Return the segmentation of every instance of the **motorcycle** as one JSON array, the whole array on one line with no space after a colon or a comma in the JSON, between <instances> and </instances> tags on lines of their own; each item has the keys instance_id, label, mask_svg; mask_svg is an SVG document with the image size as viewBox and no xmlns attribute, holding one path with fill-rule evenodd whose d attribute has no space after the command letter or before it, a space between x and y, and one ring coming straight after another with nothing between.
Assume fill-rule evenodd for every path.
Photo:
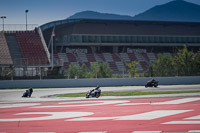
<instances>
[{"instance_id":1,"label":"motorcycle","mask_svg":"<svg viewBox=\"0 0 200 133\"><path fill-rule=\"evenodd\" d=\"M145 88L150 87L157 87L158 85L158 81L154 80L150 81L149 80L145 86Z\"/></svg>"},{"instance_id":2,"label":"motorcycle","mask_svg":"<svg viewBox=\"0 0 200 133\"><path fill-rule=\"evenodd\" d=\"M101 90L99 89L95 89L88 91L86 95L86 98L90 98L94 97L99 98L101 94Z\"/></svg>"},{"instance_id":3,"label":"motorcycle","mask_svg":"<svg viewBox=\"0 0 200 133\"><path fill-rule=\"evenodd\" d=\"M23 97L31 97L32 93L33 93L33 89L31 87L30 89L25 91L22 96Z\"/></svg>"}]
</instances>

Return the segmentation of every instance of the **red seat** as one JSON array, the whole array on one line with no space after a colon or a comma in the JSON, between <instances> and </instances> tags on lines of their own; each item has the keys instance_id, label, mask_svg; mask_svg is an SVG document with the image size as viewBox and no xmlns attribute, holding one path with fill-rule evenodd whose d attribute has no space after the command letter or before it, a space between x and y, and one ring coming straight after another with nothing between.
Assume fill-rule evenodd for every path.
<instances>
[{"instance_id":1,"label":"red seat","mask_svg":"<svg viewBox=\"0 0 200 133\"><path fill-rule=\"evenodd\" d=\"M39 34L33 31L19 31L17 32L16 33L17 41L18 41L22 54L23 58L25 58L25 62L30 65L34 65L47 64L48 62L47 56L42 43L40 38Z\"/></svg>"}]
</instances>

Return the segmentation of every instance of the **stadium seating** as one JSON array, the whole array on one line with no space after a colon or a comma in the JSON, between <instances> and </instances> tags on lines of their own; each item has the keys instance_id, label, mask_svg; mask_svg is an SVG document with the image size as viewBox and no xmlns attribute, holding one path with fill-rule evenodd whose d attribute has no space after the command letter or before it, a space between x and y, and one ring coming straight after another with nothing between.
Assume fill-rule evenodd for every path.
<instances>
[{"instance_id":1,"label":"stadium seating","mask_svg":"<svg viewBox=\"0 0 200 133\"><path fill-rule=\"evenodd\" d=\"M134 52L134 53L136 57L139 62L144 61L144 58L141 53Z\"/></svg>"},{"instance_id":2,"label":"stadium seating","mask_svg":"<svg viewBox=\"0 0 200 133\"><path fill-rule=\"evenodd\" d=\"M126 67L125 66L127 65L122 62L115 62L117 67L118 71L126 71Z\"/></svg>"},{"instance_id":3,"label":"stadium seating","mask_svg":"<svg viewBox=\"0 0 200 133\"><path fill-rule=\"evenodd\" d=\"M66 53L67 57L69 62L77 62L76 57L71 53Z\"/></svg>"},{"instance_id":4,"label":"stadium seating","mask_svg":"<svg viewBox=\"0 0 200 133\"><path fill-rule=\"evenodd\" d=\"M117 62L121 62L121 61L120 57L116 54L115 53L111 53L111 55L113 59L113 61Z\"/></svg>"},{"instance_id":5,"label":"stadium seating","mask_svg":"<svg viewBox=\"0 0 200 133\"><path fill-rule=\"evenodd\" d=\"M148 64L144 61L141 61L140 63L143 70L146 70L148 68Z\"/></svg>"},{"instance_id":6,"label":"stadium seating","mask_svg":"<svg viewBox=\"0 0 200 133\"><path fill-rule=\"evenodd\" d=\"M145 71L150 63L156 60L156 58L157 58L155 53L138 53L135 52L131 53L54 53L54 59L62 61L64 66L67 68L69 67L69 64L74 64L78 65L85 64L86 68L90 71L91 63L96 63L100 62L107 63L113 72L120 72L127 71L128 69L126 63L132 62L133 61L137 61L139 62L138 67L139 71ZM169 53L164 53L167 54L171 54Z\"/></svg>"},{"instance_id":7,"label":"stadium seating","mask_svg":"<svg viewBox=\"0 0 200 133\"><path fill-rule=\"evenodd\" d=\"M155 54L153 53L147 53L147 55L151 64L153 62L157 59Z\"/></svg>"},{"instance_id":8,"label":"stadium seating","mask_svg":"<svg viewBox=\"0 0 200 133\"><path fill-rule=\"evenodd\" d=\"M130 62L131 61L127 53L120 53L119 55L124 62Z\"/></svg>"},{"instance_id":9,"label":"stadium seating","mask_svg":"<svg viewBox=\"0 0 200 133\"><path fill-rule=\"evenodd\" d=\"M58 58L64 62L69 62L68 59L67 55L65 54L67 53L58 53L57 56L58 54L57 58Z\"/></svg>"},{"instance_id":10,"label":"stadium seating","mask_svg":"<svg viewBox=\"0 0 200 133\"><path fill-rule=\"evenodd\" d=\"M103 53L97 53L97 55L104 63L106 60L104 56Z\"/></svg>"},{"instance_id":11,"label":"stadium seating","mask_svg":"<svg viewBox=\"0 0 200 133\"><path fill-rule=\"evenodd\" d=\"M88 62L88 60L85 53L77 53L76 55L79 61L82 62Z\"/></svg>"},{"instance_id":12,"label":"stadium seating","mask_svg":"<svg viewBox=\"0 0 200 133\"><path fill-rule=\"evenodd\" d=\"M103 53L103 56L106 62L113 62L113 57L112 59L111 53Z\"/></svg>"},{"instance_id":13,"label":"stadium seating","mask_svg":"<svg viewBox=\"0 0 200 133\"><path fill-rule=\"evenodd\" d=\"M118 71L118 70L117 66L115 62L108 62L109 66L113 72Z\"/></svg>"},{"instance_id":14,"label":"stadium seating","mask_svg":"<svg viewBox=\"0 0 200 133\"><path fill-rule=\"evenodd\" d=\"M143 57L145 61L149 62L150 60L148 56L147 57L147 53L141 53L141 54Z\"/></svg>"},{"instance_id":15,"label":"stadium seating","mask_svg":"<svg viewBox=\"0 0 200 133\"><path fill-rule=\"evenodd\" d=\"M16 33L16 37L20 48L22 53L22 55L25 60L24 60L27 65L44 65L49 63L48 60L47 55L43 46L41 39L39 35L36 31L17 31Z\"/></svg>"},{"instance_id":16,"label":"stadium seating","mask_svg":"<svg viewBox=\"0 0 200 133\"><path fill-rule=\"evenodd\" d=\"M95 55L92 53L86 53L87 58L89 62L97 62L95 58Z\"/></svg>"},{"instance_id":17,"label":"stadium seating","mask_svg":"<svg viewBox=\"0 0 200 133\"><path fill-rule=\"evenodd\" d=\"M9 50L5 37L3 32L0 32L0 65L12 65L13 63Z\"/></svg>"},{"instance_id":18,"label":"stadium seating","mask_svg":"<svg viewBox=\"0 0 200 133\"><path fill-rule=\"evenodd\" d=\"M22 56L20 48L18 43L17 42L16 36L16 32L12 31L14 32L6 31L4 35L5 35L6 41L11 55L13 62L14 66L18 67L22 66L21 67L25 65L24 60Z\"/></svg>"},{"instance_id":19,"label":"stadium seating","mask_svg":"<svg viewBox=\"0 0 200 133\"><path fill-rule=\"evenodd\" d=\"M128 53L128 58L129 56L130 61L136 61L137 60L135 54L133 53Z\"/></svg>"},{"instance_id":20,"label":"stadium seating","mask_svg":"<svg viewBox=\"0 0 200 133\"><path fill-rule=\"evenodd\" d=\"M105 61L101 58L99 58L101 57L96 54L98 53L94 53L94 55L96 62L103 62Z\"/></svg>"}]
</instances>

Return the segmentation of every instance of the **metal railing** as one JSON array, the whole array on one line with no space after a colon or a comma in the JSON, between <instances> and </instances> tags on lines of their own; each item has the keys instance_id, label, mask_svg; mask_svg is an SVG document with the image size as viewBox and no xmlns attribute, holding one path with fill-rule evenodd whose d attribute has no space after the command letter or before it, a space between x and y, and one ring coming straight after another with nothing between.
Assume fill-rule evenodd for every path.
<instances>
[{"instance_id":1,"label":"metal railing","mask_svg":"<svg viewBox=\"0 0 200 133\"><path fill-rule=\"evenodd\" d=\"M12 65L16 67L25 67L30 66L28 67L32 66L49 67L50 65L50 63L47 58L43 57L37 58L39 57L34 57L30 58L16 58L12 59L12 62L10 58L0 58L0 67L3 66L7 67L8 66Z\"/></svg>"},{"instance_id":2,"label":"metal railing","mask_svg":"<svg viewBox=\"0 0 200 133\"><path fill-rule=\"evenodd\" d=\"M3 31L4 28L4 31L19 31L17 30L21 31L25 31L26 29L26 24L3 24L5 25L1 24L0 25L0 31ZM34 30L37 26L38 28L38 24L28 24L27 26L27 30Z\"/></svg>"},{"instance_id":3,"label":"metal railing","mask_svg":"<svg viewBox=\"0 0 200 133\"><path fill-rule=\"evenodd\" d=\"M48 60L50 63L50 54L47 47L46 43L44 39L42 31L41 30L39 26L38 31L38 32L40 36L43 46L47 55Z\"/></svg>"}]
</instances>

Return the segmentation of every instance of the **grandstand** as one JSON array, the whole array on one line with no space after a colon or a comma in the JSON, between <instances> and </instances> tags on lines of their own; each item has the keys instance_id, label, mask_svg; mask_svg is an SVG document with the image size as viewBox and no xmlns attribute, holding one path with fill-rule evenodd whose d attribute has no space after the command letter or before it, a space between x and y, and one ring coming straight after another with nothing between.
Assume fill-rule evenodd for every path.
<instances>
[{"instance_id":1,"label":"grandstand","mask_svg":"<svg viewBox=\"0 0 200 133\"><path fill-rule=\"evenodd\" d=\"M127 68L126 64L133 61L138 61L139 72L144 72L157 58L157 54L165 54L172 57L177 50L185 45L187 46L189 50L196 52L200 49L200 23L188 22L172 22L150 21L110 20L79 19L78 19L67 19L58 21L50 22L32 30L24 31L20 30L14 31L0 31L0 76L5 77L12 74L19 77L28 76L47 76L47 70L53 70L52 68L57 70L55 74L68 68L70 64L75 65L80 65L85 64L87 70L90 71L91 64L99 62L103 62L108 64L114 74L121 74L127 73Z\"/></svg>"},{"instance_id":2,"label":"grandstand","mask_svg":"<svg viewBox=\"0 0 200 133\"><path fill-rule=\"evenodd\" d=\"M27 31L1 31L0 34L0 44L1 48L0 51L0 71L1 77L5 77L11 74L11 73L15 76L36 76L41 74L41 69L48 68L50 64L50 59L48 50L44 41L42 41L43 36L42 35L40 30L36 28L35 30Z\"/></svg>"},{"instance_id":3,"label":"grandstand","mask_svg":"<svg viewBox=\"0 0 200 133\"><path fill-rule=\"evenodd\" d=\"M55 33L54 42L53 40L54 48L54 65L60 66L56 63L61 61L63 65L66 69L70 64L79 64L77 65L85 64L89 70L91 63L100 62L104 62L108 64L114 73L128 72L127 71L126 63L137 60L139 62L138 66L140 72L144 72L152 62L156 60L158 54L165 54L172 57L177 50L185 45L191 50L195 52L199 50L200 46L200 23L186 22L172 22L150 21L136 21L114 20L105 20L83 19L77 19L71 20L67 19L65 20L57 21L48 23L40 27L43 33L46 43L49 44L52 36L52 32ZM47 46L50 48L50 45Z\"/></svg>"}]
</instances>

